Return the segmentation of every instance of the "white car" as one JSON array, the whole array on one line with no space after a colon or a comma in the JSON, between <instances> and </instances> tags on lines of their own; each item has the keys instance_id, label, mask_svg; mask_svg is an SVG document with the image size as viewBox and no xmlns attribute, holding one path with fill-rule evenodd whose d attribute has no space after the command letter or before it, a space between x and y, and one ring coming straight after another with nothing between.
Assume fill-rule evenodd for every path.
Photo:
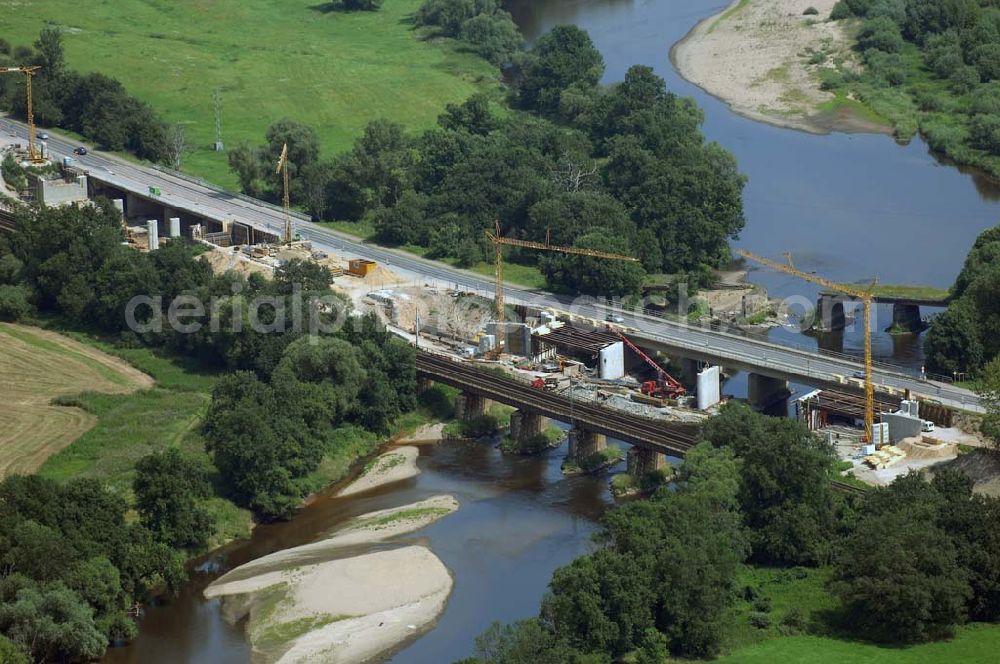
<instances>
[{"instance_id":1,"label":"white car","mask_svg":"<svg viewBox=\"0 0 1000 664\"><path fill-rule=\"evenodd\" d=\"M922 423L921 430L923 432L932 432L935 430L935 426L933 422L925 419Z\"/></svg>"},{"instance_id":2,"label":"white car","mask_svg":"<svg viewBox=\"0 0 1000 664\"><path fill-rule=\"evenodd\" d=\"M38 136L39 139L44 141L49 139L49 135L45 132L41 132Z\"/></svg>"}]
</instances>

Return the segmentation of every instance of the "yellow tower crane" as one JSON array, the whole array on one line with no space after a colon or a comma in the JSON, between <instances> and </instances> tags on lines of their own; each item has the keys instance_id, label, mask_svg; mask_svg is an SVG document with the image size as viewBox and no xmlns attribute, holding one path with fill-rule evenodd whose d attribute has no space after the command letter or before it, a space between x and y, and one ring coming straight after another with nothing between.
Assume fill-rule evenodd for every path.
<instances>
[{"instance_id":1,"label":"yellow tower crane","mask_svg":"<svg viewBox=\"0 0 1000 664\"><path fill-rule=\"evenodd\" d=\"M34 74L42 67L37 66L15 67L0 67L0 73L21 73L25 74L26 80L26 109L28 125L28 150L29 160L33 163L41 163L45 161L40 152L36 147L36 130L33 113L32 86L32 82Z\"/></svg>"},{"instance_id":2,"label":"yellow tower crane","mask_svg":"<svg viewBox=\"0 0 1000 664\"><path fill-rule=\"evenodd\" d=\"M496 321L502 323L505 319L503 280L503 263L502 246L510 246L547 251L552 251L566 254L587 256L591 257L639 262L638 258L595 250L554 245L550 244L548 237L544 243L513 239L502 236L498 220L494 232L486 231L486 235L494 245L495 251L495 271L496 275L495 292L495 311Z\"/></svg>"},{"instance_id":3,"label":"yellow tower crane","mask_svg":"<svg viewBox=\"0 0 1000 664\"><path fill-rule=\"evenodd\" d=\"M865 411L865 442L873 442L874 414L874 395L871 326L871 311L878 279L873 279L871 285L865 290L842 284L798 270L792 262L791 254L786 253L787 265L761 257L743 249L737 252L742 256L779 271L819 285L834 291L848 295L861 301L863 305L864 317L864 368L865 378L864 383L866 400Z\"/></svg>"},{"instance_id":4,"label":"yellow tower crane","mask_svg":"<svg viewBox=\"0 0 1000 664\"><path fill-rule=\"evenodd\" d=\"M284 143L275 172L283 174L283 207L285 220L283 238L284 245L291 245L293 239L290 212L289 185L288 162L288 152L287 143Z\"/></svg>"}]
</instances>

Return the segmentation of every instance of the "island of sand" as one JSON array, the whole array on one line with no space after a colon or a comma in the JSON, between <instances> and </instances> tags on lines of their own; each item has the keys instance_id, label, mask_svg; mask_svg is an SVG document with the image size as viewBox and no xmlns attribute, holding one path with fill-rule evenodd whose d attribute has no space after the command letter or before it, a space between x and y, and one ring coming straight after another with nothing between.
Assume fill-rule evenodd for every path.
<instances>
[{"instance_id":1,"label":"island of sand","mask_svg":"<svg viewBox=\"0 0 1000 664\"><path fill-rule=\"evenodd\" d=\"M384 485L415 477L420 472L417 463L419 448L412 446L398 446L375 458L366 465L361 476L360 476L336 494L341 497L362 493Z\"/></svg>"},{"instance_id":2,"label":"island of sand","mask_svg":"<svg viewBox=\"0 0 1000 664\"><path fill-rule=\"evenodd\" d=\"M851 50L852 40L843 23L827 20L837 0L735 0L725 11L701 22L671 50L671 57L679 73L685 78L726 103L737 113L756 120L815 133L827 133L831 131L888 132L892 129L872 122L852 113L850 105L834 104L834 96L820 88L819 70L834 62L857 63Z\"/></svg>"},{"instance_id":3,"label":"island of sand","mask_svg":"<svg viewBox=\"0 0 1000 664\"><path fill-rule=\"evenodd\" d=\"M362 515L326 540L274 553L230 571L205 589L206 598L223 597L226 618L235 623L247 616L247 631L255 662L288 664L311 663L350 664L366 661L393 649L429 629L446 604L452 585L451 573L427 547L412 545L354 555L361 548L423 527L457 510L458 502L451 496L436 496L417 503Z\"/></svg>"}]
</instances>

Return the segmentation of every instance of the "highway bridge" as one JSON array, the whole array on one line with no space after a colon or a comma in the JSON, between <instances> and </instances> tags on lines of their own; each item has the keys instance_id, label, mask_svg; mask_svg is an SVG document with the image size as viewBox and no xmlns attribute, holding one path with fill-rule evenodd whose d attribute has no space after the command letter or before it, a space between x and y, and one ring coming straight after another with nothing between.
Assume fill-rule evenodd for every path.
<instances>
[{"instance_id":1,"label":"highway bridge","mask_svg":"<svg viewBox=\"0 0 1000 664\"><path fill-rule=\"evenodd\" d=\"M845 380L862 370L858 358L774 343L765 339L669 320L639 312L616 311L625 321L623 325L637 344L651 350L664 350L676 357L698 359L781 380L791 380L820 387L845 387ZM279 236L284 222L283 212L275 206L223 190L200 180L91 151L86 155L73 157L90 178L129 192L137 200L198 214L207 219L228 219L273 236ZM491 279L400 251L370 244L310 222L305 216L296 214L292 223L303 238L349 257L361 257L391 265L395 269L489 296L495 288ZM949 384L927 381L901 368L879 363L875 371L875 383L883 392L909 390L949 406L982 412L977 395ZM612 310L595 301L561 297L547 292L507 286L505 290L507 302L567 313L571 319L600 324ZM71 155L80 143L50 133L47 147L52 156ZM0 121L0 129L26 138L26 126L5 118Z\"/></svg>"}]
</instances>

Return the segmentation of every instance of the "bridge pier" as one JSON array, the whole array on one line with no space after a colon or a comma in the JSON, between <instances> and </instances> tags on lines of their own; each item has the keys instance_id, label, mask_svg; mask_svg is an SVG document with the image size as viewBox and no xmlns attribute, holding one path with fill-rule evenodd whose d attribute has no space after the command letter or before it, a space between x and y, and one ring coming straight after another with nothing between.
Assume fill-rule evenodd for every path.
<instances>
[{"instance_id":1,"label":"bridge pier","mask_svg":"<svg viewBox=\"0 0 1000 664\"><path fill-rule=\"evenodd\" d=\"M434 381L430 378L422 375L417 375L417 381L416 388L417 394L422 394L426 392L431 389L434 385Z\"/></svg>"},{"instance_id":2,"label":"bridge pier","mask_svg":"<svg viewBox=\"0 0 1000 664\"><path fill-rule=\"evenodd\" d=\"M606 435L575 427L568 432L568 451L567 458L571 460L578 461L582 460L606 448L607 444Z\"/></svg>"},{"instance_id":3,"label":"bridge pier","mask_svg":"<svg viewBox=\"0 0 1000 664\"><path fill-rule=\"evenodd\" d=\"M892 325L886 330L890 333L897 334L919 333L924 330L926 326L921 317L919 305L895 303L893 306L893 316Z\"/></svg>"},{"instance_id":4,"label":"bridge pier","mask_svg":"<svg viewBox=\"0 0 1000 664\"><path fill-rule=\"evenodd\" d=\"M627 453L627 473L638 478L660 469L666 465L666 459L665 455L643 447L635 446L631 446Z\"/></svg>"},{"instance_id":5,"label":"bridge pier","mask_svg":"<svg viewBox=\"0 0 1000 664\"><path fill-rule=\"evenodd\" d=\"M764 410L788 398L791 394L786 380L779 379L755 373L748 373L748 399L752 407L758 410Z\"/></svg>"},{"instance_id":6,"label":"bridge pier","mask_svg":"<svg viewBox=\"0 0 1000 664\"><path fill-rule=\"evenodd\" d=\"M484 415L489 409L492 404L491 400L474 393L467 392L463 392L455 396L455 419L468 421Z\"/></svg>"},{"instance_id":7,"label":"bridge pier","mask_svg":"<svg viewBox=\"0 0 1000 664\"><path fill-rule=\"evenodd\" d=\"M518 410L511 413L509 429L509 436L514 445L514 451L521 453L530 453L538 450L532 448L531 443L535 441L536 437L543 432L548 425L548 418L534 412L523 410Z\"/></svg>"},{"instance_id":8,"label":"bridge pier","mask_svg":"<svg viewBox=\"0 0 1000 664\"><path fill-rule=\"evenodd\" d=\"M813 326L822 331L837 331L844 330L846 326L846 318L844 308L844 303L854 301L850 298L843 295L827 293L821 293L818 297Z\"/></svg>"}]
</instances>

